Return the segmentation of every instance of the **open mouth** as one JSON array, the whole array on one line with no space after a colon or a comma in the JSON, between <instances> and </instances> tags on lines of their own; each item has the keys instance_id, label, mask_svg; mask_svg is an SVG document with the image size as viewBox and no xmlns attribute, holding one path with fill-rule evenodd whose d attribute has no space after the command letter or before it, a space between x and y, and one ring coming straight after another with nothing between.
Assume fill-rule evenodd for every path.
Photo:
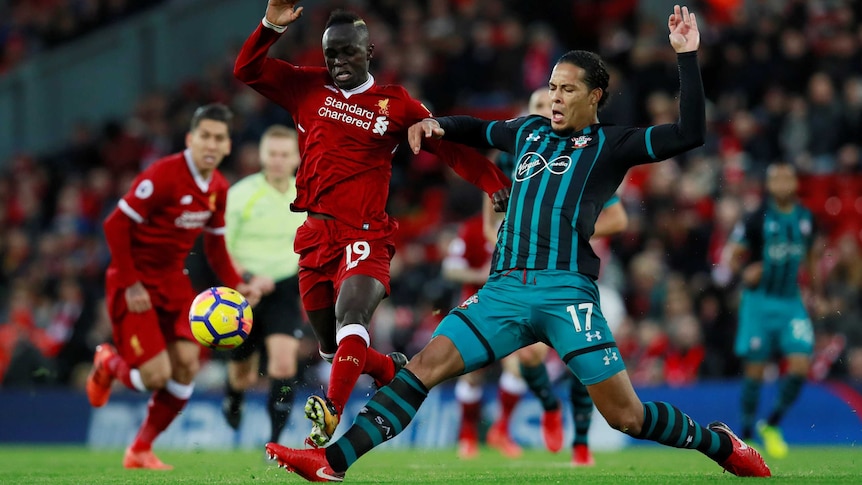
<instances>
[{"instance_id":1,"label":"open mouth","mask_svg":"<svg viewBox=\"0 0 862 485\"><path fill-rule=\"evenodd\" d=\"M336 81L343 81L341 82L348 80L352 77L352 73L349 71L337 71L333 76Z\"/></svg>"},{"instance_id":2,"label":"open mouth","mask_svg":"<svg viewBox=\"0 0 862 485\"><path fill-rule=\"evenodd\" d=\"M551 114L551 118L552 122L556 124L560 124L563 123L564 117L563 113L557 110L552 110Z\"/></svg>"}]
</instances>

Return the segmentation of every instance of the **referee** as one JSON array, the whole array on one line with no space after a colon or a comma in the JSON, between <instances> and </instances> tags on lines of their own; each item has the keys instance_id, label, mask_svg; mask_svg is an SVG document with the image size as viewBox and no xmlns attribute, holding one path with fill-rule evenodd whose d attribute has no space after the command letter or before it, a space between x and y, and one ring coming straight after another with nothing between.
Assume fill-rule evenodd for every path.
<instances>
[{"instance_id":1,"label":"referee","mask_svg":"<svg viewBox=\"0 0 862 485\"><path fill-rule=\"evenodd\" d=\"M291 410L293 389L296 385L297 361L303 321L299 301L298 278L298 256L293 249L295 234L307 217L304 213L291 212L290 205L296 197L295 174L300 162L297 132L282 125L273 125L263 133L259 147L261 171L243 178L231 187L228 193L226 215L226 242L229 253L245 280L263 279L268 290L254 309L254 322L250 336L244 344L232 351L228 365L228 380L223 412L230 426L236 430L240 425L244 392L256 384L259 374L261 351L266 351L266 373L271 380L267 408L271 421L271 442L277 442L287 422Z\"/></svg>"}]
</instances>

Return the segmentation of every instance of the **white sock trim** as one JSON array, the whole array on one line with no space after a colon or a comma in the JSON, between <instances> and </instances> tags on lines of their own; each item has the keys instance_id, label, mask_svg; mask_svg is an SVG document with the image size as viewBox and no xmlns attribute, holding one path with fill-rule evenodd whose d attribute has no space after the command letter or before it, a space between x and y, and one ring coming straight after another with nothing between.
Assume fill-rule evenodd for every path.
<instances>
[{"instance_id":1,"label":"white sock trim","mask_svg":"<svg viewBox=\"0 0 862 485\"><path fill-rule=\"evenodd\" d=\"M457 402L465 404L472 404L480 401L483 393L481 386L475 386L463 379L459 379L456 383L454 391Z\"/></svg>"},{"instance_id":2,"label":"white sock trim","mask_svg":"<svg viewBox=\"0 0 862 485\"><path fill-rule=\"evenodd\" d=\"M367 346L370 346L370 336L367 328L360 324L349 324L342 327L336 334L336 343L340 346L341 341L347 337L352 335L356 335L362 338L365 342Z\"/></svg>"},{"instance_id":3,"label":"white sock trim","mask_svg":"<svg viewBox=\"0 0 862 485\"><path fill-rule=\"evenodd\" d=\"M499 384L501 389L513 395L523 395L527 390L527 384L522 378L509 372L503 372L500 377Z\"/></svg>"},{"instance_id":4,"label":"white sock trim","mask_svg":"<svg viewBox=\"0 0 862 485\"><path fill-rule=\"evenodd\" d=\"M130 380L135 390L141 392L148 391L143 381L139 369L130 369Z\"/></svg>"},{"instance_id":5,"label":"white sock trim","mask_svg":"<svg viewBox=\"0 0 862 485\"><path fill-rule=\"evenodd\" d=\"M171 379L167 381L166 388L167 391L178 399L187 400L191 397L194 389L194 383L190 384L182 384Z\"/></svg>"},{"instance_id":6,"label":"white sock trim","mask_svg":"<svg viewBox=\"0 0 862 485\"><path fill-rule=\"evenodd\" d=\"M323 360L329 363L332 363L334 359L335 355L335 353L326 353L321 350L319 350L319 354Z\"/></svg>"}]
</instances>

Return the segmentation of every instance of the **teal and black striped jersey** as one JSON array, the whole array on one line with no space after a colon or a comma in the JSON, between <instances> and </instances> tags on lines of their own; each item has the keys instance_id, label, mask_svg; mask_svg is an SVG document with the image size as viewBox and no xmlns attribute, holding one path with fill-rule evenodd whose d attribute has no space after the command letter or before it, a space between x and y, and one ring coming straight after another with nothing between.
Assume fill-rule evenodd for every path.
<instances>
[{"instance_id":1,"label":"teal and black striped jersey","mask_svg":"<svg viewBox=\"0 0 862 485\"><path fill-rule=\"evenodd\" d=\"M492 267L493 272L515 268L568 270L580 272L593 278L598 276L599 260L589 244L599 212L614 195L630 166L663 160L701 145L705 135L705 102L696 55L692 52L678 55L680 71L680 120L676 123L652 126L647 128L627 127L597 123L576 132L557 133L551 127L550 120L536 114L504 121L488 121L466 116L451 116L436 119L445 131L444 139L481 148L494 148L513 154L516 162L512 178L513 184L505 219L499 231Z\"/></svg>"},{"instance_id":2,"label":"teal and black striped jersey","mask_svg":"<svg viewBox=\"0 0 862 485\"><path fill-rule=\"evenodd\" d=\"M494 162L501 171L505 174L512 179L515 173L515 164L516 160L514 155L510 153L506 152L500 152L498 156Z\"/></svg>"},{"instance_id":3,"label":"teal and black striped jersey","mask_svg":"<svg viewBox=\"0 0 862 485\"><path fill-rule=\"evenodd\" d=\"M495 163L500 170L513 180L515 176L515 157L511 153L505 152L500 152L498 156L495 160ZM603 205L602 210L607 208L617 203L621 203L621 200L619 196L615 194Z\"/></svg>"},{"instance_id":4,"label":"teal and black striped jersey","mask_svg":"<svg viewBox=\"0 0 862 485\"><path fill-rule=\"evenodd\" d=\"M744 246L748 249L751 258L750 262L762 262L763 267L760 282L754 290L774 297L791 298L799 297L800 292L798 278L799 270L813 245L815 230L813 215L808 209L797 203L790 212L781 212L773 202L769 201L745 220L737 224L731 236L731 241Z\"/></svg>"}]
</instances>

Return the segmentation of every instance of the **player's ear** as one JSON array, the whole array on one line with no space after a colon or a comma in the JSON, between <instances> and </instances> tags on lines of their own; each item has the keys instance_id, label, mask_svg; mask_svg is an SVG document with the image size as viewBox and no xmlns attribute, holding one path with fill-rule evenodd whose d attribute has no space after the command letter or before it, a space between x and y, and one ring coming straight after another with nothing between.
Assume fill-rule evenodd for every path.
<instances>
[{"instance_id":1,"label":"player's ear","mask_svg":"<svg viewBox=\"0 0 862 485\"><path fill-rule=\"evenodd\" d=\"M190 130L189 133L188 131L185 138L185 142L186 148L190 148L193 134L192 133Z\"/></svg>"},{"instance_id":2,"label":"player's ear","mask_svg":"<svg viewBox=\"0 0 862 485\"><path fill-rule=\"evenodd\" d=\"M369 44L367 51L367 57L369 60L372 59L375 45L372 43L373 44Z\"/></svg>"},{"instance_id":3,"label":"player's ear","mask_svg":"<svg viewBox=\"0 0 862 485\"><path fill-rule=\"evenodd\" d=\"M600 101L604 94L603 90L600 88L594 88L591 92L590 97L591 99L591 103L594 104L598 105L599 101Z\"/></svg>"}]
</instances>

